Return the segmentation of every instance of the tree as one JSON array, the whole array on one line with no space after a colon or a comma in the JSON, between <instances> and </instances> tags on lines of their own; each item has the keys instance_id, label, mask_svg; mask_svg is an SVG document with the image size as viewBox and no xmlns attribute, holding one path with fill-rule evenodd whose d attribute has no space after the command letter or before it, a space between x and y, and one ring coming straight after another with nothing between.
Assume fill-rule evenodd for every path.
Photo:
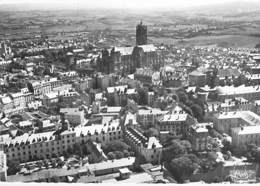
<instances>
[{"instance_id":1,"label":"tree","mask_svg":"<svg viewBox=\"0 0 260 186\"><path fill-rule=\"evenodd\" d=\"M179 98L178 95L174 94L173 93L172 98L177 102L179 102Z\"/></svg>"},{"instance_id":2,"label":"tree","mask_svg":"<svg viewBox=\"0 0 260 186\"><path fill-rule=\"evenodd\" d=\"M179 101L184 103L184 104L188 101L188 97L186 93L182 91L181 91L177 93L177 95L179 99Z\"/></svg>"},{"instance_id":3,"label":"tree","mask_svg":"<svg viewBox=\"0 0 260 186\"><path fill-rule=\"evenodd\" d=\"M36 163L38 168L41 169L43 165L44 164L40 161L36 161L38 162Z\"/></svg>"},{"instance_id":4,"label":"tree","mask_svg":"<svg viewBox=\"0 0 260 186\"><path fill-rule=\"evenodd\" d=\"M260 160L260 148L258 147L253 143L254 144L249 144L247 147L247 158L252 161L255 162L259 162Z\"/></svg>"},{"instance_id":5,"label":"tree","mask_svg":"<svg viewBox=\"0 0 260 186\"><path fill-rule=\"evenodd\" d=\"M45 158L43 161L44 166L48 169L48 162Z\"/></svg>"},{"instance_id":6,"label":"tree","mask_svg":"<svg viewBox=\"0 0 260 186\"><path fill-rule=\"evenodd\" d=\"M226 153L231 150L231 142L225 138L222 140L223 147L222 150L225 154Z\"/></svg>"},{"instance_id":7,"label":"tree","mask_svg":"<svg viewBox=\"0 0 260 186\"><path fill-rule=\"evenodd\" d=\"M187 153L188 153L192 151L192 147L190 142L187 140L183 140L179 142L181 143L180 144L185 147Z\"/></svg>"},{"instance_id":8,"label":"tree","mask_svg":"<svg viewBox=\"0 0 260 186\"><path fill-rule=\"evenodd\" d=\"M122 151L130 149L130 148L127 144L122 141L115 141L108 143L103 149L105 150L103 151L107 153L110 152L119 151L123 152Z\"/></svg>"},{"instance_id":9,"label":"tree","mask_svg":"<svg viewBox=\"0 0 260 186\"><path fill-rule=\"evenodd\" d=\"M170 161L174 158L178 157L185 154L186 153L186 149L185 146L182 145L179 140L172 140L171 143L171 145L166 148L162 151L162 157L163 161Z\"/></svg>"},{"instance_id":10,"label":"tree","mask_svg":"<svg viewBox=\"0 0 260 186\"><path fill-rule=\"evenodd\" d=\"M51 162L52 167L55 168L57 163L56 160L57 159L52 159Z\"/></svg>"},{"instance_id":11,"label":"tree","mask_svg":"<svg viewBox=\"0 0 260 186\"><path fill-rule=\"evenodd\" d=\"M115 151L114 153L116 157L116 159L120 159L124 157L124 153L120 151Z\"/></svg>"},{"instance_id":12,"label":"tree","mask_svg":"<svg viewBox=\"0 0 260 186\"><path fill-rule=\"evenodd\" d=\"M195 116L199 122L203 122L204 119L203 112L202 108L197 104L195 104L191 106L191 109L193 113L193 116Z\"/></svg>"},{"instance_id":13,"label":"tree","mask_svg":"<svg viewBox=\"0 0 260 186\"><path fill-rule=\"evenodd\" d=\"M180 103L179 106L188 114L192 116L193 116L193 113L190 107L187 106L182 103Z\"/></svg>"},{"instance_id":14,"label":"tree","mask_svg":"<svg viewBox=\"0 0 260 186\"><path fill-rule=\"evenodd\" d=\"M70 147L67 149L67 153L70 155L74 153L73 149Z\"/></svg>"},{"instance_id":15,"label":"tree","mask_svg":"<svg viewBox=\"0 0 260 186\"><path fill-rule=\"evenodd\" d=\"M169 169L170 171L177 181L182 183L188 178L192 175L192 174L199 166L197 157L194 155L184 155L182 156L174 159L170 161Z\"/></svg>"},{"instance_id":16,"label":"tree","mask_svg":"<svg viewBox=\"0 0 260 186\"><path fill-rule=\"evenodd\" d=\"M108 159L111 160L116 159L116 155L112 152L109 152L107 155Z\"/></svg>"},{"instance_id":17,"label":"tree","mask_svg":"<svg viewBox=\"0 0 260 186\"><path fill-rule=\"evenodd\" d=\"M93 164L94 163L99 163L101 160L94 154L96 153L91 153L88 157L89 163Z\"/></svg>"},{"instance_id":18,"label":"tree","mask_svg":"<svg viewBox=\"0 0 260 186\"><path fill-rule=\"evenodd\" d=\"M124 153L124 157L129 157L130 155L129 151L128 150L124 150L123 153Z\"/></svg>"},{"instance_id":19,"label":"tree","mask_svg":"<svg viewBox=\"0 0 260 186\"><path fill-rule=\"evenodd\" d=\"M145 98L147 97L146 94L147 91L143 88L141 88L137 90L139 99L139 104L142 105L147 105L147 100Z\"/></svg>"},{"instance_id":20,"label":"tree","mask_svg":"<svg viewBox=\"0 0 260 186\"><path fill-rule=\"evenodd\" d=\"M78 155L79 157L83 157L83 148L79 143L75 143L77 144L74 144L73 149L74 154Z\"/></svg>"},{"instance_id":21,"label":"tree","mask_svg":"<svg viewBox=\"0 0 260 186\"><path fill-rule=\"evenodd\" d=\"M20 162L17 160L11 160L13 161L8 161L7 164L8 167L7 172L8 175L12 175L16 174L19 170L19 167L18 169Z\"/></svg>"},{"instance_id":22,"label":"tree","mask_svg":"<svg viewBox=\"0 0 260 186\"><path fill-rule=\"evenodd\" d=\"M61 167L65 164L64 163L59 157L57 160L57 167Z\"/></svg>"}]
</instances>

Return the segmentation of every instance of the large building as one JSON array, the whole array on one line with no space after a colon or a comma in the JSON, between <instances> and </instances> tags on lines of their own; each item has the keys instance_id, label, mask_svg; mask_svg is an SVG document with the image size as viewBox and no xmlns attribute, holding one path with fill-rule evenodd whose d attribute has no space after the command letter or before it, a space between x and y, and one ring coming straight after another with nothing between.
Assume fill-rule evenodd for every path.
<instances>
[{"instance_id":1,"label":"large building","mask_svg":"<svg viewBox=\"0 0 260 186\"><path fill-rule=\"evenodd\" d=\"M218 100L221 101L225 100L226 99L231 99L237 97L241 97L250 101L255 100L256 100L260 99L260 87L258 86L248 86L242 85L238 87L231 86L227 86L221 87L220 86L216 88L216 92L218 95Z\"/></svg>"},{"instance_id":2,"label":"large building","mask_svg":"<svg viewBox=\"0 0 260 186\"><path fill-rule=\"evenodd\" d=\"M165 114L158 118L155 127L160 131L169 131L174 133L177 135L181 135L187 133L188 128L196 122L193 117L192 117L188 114L184 113L172 114L167 113L169 114Z\"/></svg>"},{"instance_id":3,"label":"large building","mask_svg":"<svg viewBox=\"0 0 260 186\"><path fill-rule=\"evenodd\" d=\"M136 153L143 156L147 162L154 163L160 163L161 156L162 150L162 146L159 142L155 137L150 137L148 138L144 136L141 132L136 129L130 127L125 130L125 134L124 137L126 141L126 143L130 145Z\"/></svg>"},{"instance_id":4,"label":"large building","mask_svg":"<svg viewBox=\"0 0 260 186\"><path fill-rule=\"evenodd\" d=\"M142 20L140 23L140 25L139 23L136 27L136 45L146 45L147 43L147 26L142 24Z\"/></svg>"},{"instance_id":5,"label":"large building","mask_svg":"<svg viewBox=\"0 0 260 186\"><path fill-rule=\"evenodd\" d=\"M7 156L8 161L18 160L21 162L27 162L36 159L50 158L54 155L58 156L62 156L66 152L68 148L72 148L75 143L85 143L89 140L95 141L104 145L112 141L122 139L122 133L119 120L117 119L115 120L111 117L107 117L102 124L98 124L89 126L80 126L66 130L60 133L54 132L49 132L30 134L27 133L17 137L13 138L9 137L4 139L4 150Z\"/></svg>"},{"instance_id":6,"label":"large building","mask_svg":"<svg viewBox=\"0 0 260 186\"><path fill-rule=\"evenodd\" d=\"M147 44L147 34L144 34L143 28L137 25L138 31L137 37L138 43L136 46L124 47L114 47L111 49L103 49L101 57L97 62L98 70L101 72L109 74L112 73L116 73L124 75L125 74L131 74L135 72L137 68L141 68L148 67L154 70L159 70L163 65L163 52L153 45L151 44Z\"/></svg>"},{"instance_id":7,"label":"large building","mask_svg":"<svg viewBox=\"0 0 260 186\"><path fill-rule=\"evenodd\" d=\"M156 123L156 119L168 113L168 111L162 111L161 109L155 108L149 108L143 107L145 108L139 108L137 114L137 120L140 124L145 126L154 125Z\"/></svg>"},{"instance_id":8,"label":"large building","mask_svg":"<svg viewBox=\"0 0 260 186\"><path fill-rule=\"evenodd\" d=\"M250 111L236 111L232 112L222 112L218 114L215 115L214 122L214 128L223 133L231 134L232 127L233 128L240 127L241 125L246 126L252 126L259 125L260 123L260 116Z\"/></svg>"}]
</instances>

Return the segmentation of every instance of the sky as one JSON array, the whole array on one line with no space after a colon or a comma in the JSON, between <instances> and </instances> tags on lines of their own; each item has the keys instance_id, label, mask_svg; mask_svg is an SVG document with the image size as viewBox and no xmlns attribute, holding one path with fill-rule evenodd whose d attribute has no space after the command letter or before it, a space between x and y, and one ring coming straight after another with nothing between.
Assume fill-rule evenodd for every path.
<instances>
[{"instance_id":1,"label":"sky","mask_svg":"<svg viewBox=\"0 0 260 186\"><path fill-rule=\"evenodd\" d=\"M91 8L120 8L141 9L151 9L174 8L186 8L195 6L212 5L219 3L232 2L236 3L239 2L259 2L260 4L260 0L0 0L0 5L3 4L25 4L23 3L36 5L39 4L47 4L58 7L70 8L84 8L82 7Z\"/></svg>"}]
</instances>

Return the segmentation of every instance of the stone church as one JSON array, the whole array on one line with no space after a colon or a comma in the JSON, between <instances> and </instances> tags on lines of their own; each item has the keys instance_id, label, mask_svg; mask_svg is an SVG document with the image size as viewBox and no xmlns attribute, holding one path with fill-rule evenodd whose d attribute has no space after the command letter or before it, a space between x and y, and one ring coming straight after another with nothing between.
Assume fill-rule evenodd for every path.
<instances>
[{"instance_id":1,"label":"stone church","mask_svg":"<svg viewBox=\"0 0 260 186\"><path fill-rule=\"evenodd\" d=\"M144 67L150 68L154 70L159 70L163 65L163 58L162 51L152 44L147 44L147 26L140 22L136 28L136 46L128 47L114 47L111 49L104 49L102 52L102 56L98 63L98 70L104 73L116 73L121 75L125 75L134 73L137 68L146 68Z\"/></svg>"}]
</instances>

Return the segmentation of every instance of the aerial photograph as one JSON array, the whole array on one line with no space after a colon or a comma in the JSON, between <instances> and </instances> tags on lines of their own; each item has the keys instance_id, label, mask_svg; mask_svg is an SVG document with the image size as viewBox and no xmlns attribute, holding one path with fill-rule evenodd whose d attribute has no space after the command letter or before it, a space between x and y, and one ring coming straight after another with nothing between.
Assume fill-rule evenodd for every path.
<instances>
[{"instance_id":1,"label":"aerial photograph","mask_svg":"<svg viewBox=\"0 0 260 186\"><path fill-rule=\"evenodd\" d=\"M260 184L260 0L0 0L0 185L33 183L37 185L41 183L48 184L58 183L67 184L103 184L107 185L124 184L250 184Z\"/></svg>"}]
</instances>

